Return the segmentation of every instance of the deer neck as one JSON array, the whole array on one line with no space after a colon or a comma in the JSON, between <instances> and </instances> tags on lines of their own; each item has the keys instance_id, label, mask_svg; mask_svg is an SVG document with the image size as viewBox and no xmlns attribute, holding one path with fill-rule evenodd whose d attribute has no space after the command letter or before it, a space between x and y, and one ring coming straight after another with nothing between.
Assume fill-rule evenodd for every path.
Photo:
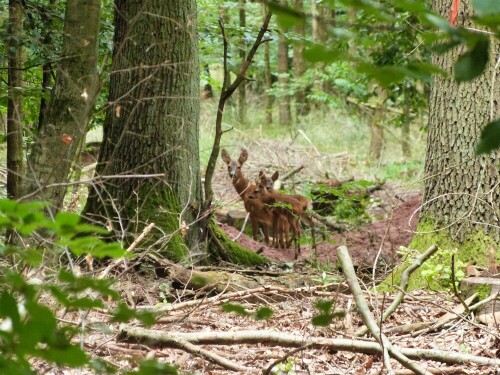
<instances>
[{"instance_id":1,"label":"deer neck","mask_svg":"<svg viewBox=\"0 0 500 375\"><path fill-rule=\"evenodd\" d=\"M233 185L235 189L240 196L243 200L246 200L253 189L251 189L251 186L248 180L242 175L241 175L234 179L233 180Z\"/></svg>"}]
</instances>

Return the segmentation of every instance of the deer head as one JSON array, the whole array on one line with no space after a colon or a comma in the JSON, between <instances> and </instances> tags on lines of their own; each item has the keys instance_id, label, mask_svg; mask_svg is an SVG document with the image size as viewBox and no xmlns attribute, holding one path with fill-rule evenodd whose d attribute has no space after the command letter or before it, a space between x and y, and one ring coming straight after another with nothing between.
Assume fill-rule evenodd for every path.
<instances>
[{"instance_id":1,"label":"deer head","mask_svg":"<svg viewBox=\"0 0 500 375\"><path fill-rule=\"evenodd\" d=\"M243 164L244 164L248 157L248 153L246 149L242 148L240 155L237 161L231 159L226 149L221 149L221 157L223 161L227 164L229 177L233 180L237 180L242 177L241 168Z\"/></svg>"}]
</instances>

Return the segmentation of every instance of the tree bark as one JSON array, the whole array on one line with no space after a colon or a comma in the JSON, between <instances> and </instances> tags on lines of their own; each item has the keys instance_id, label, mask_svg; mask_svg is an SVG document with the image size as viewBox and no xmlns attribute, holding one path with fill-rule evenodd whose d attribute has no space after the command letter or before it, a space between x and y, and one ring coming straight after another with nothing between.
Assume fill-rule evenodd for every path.
<instances>
[{"instance_id":1,"label":"tree bark","mask_svg":"<svg viewBox=\"0 0 500 375\"><path fill-rule=\"evenodd\" d=\"M28 166L27 181L24 187L24 194L29 194L30 199L37 199L49 201L52 205L52 209L56 211L62 208L66 187L62 185L56 185L68 181L73 160L81 147L94 106L98 87L97 63L100 14L101 4L100 0L76 0L67 2L65 15L64 36L61 57L56 68L56 83L42 127L28 157Z\"/></svg>"},{"instance_id":2,"label":"tree bark","mask_svg":"<svg viewBox=\"0 0 500 375\"><path fill-rule=\"evenodd\" d=\"M172 259L179 259L185 256L188 249L193 249L203 242L205 231L200 234L201 224L197 223L202 205L199 151L199 74L196 0L177 0L163 1L115 0L115 25L114 46L109 101L104 127L104 135L96 171L97 176L117 176L108 178L93 186L84 213L91 219L100 222L110 222L123 239L130 240L149 223L155 223L156 227L151 233L151 241L162 240L160 250ZM162 174L155 179L147 178L150 174Z\"/></svg>"},{"instance_id":3,"label":"tree bark","mask_svg":"<svg viewBox=\"0 0 500 375\"><path fill-rule=\"evenodd\" d=\"M247 99L246 88L246 81L243 81L240 85L238 89L238 103L239 119L241 123L246 123L246 103ZM239 23L241 32L245 34L246 22L246 13L245 8L246 0L239 0ZM245 37L242 37L239 51L239 55L241 64L245 63L247 51L247 45Z\"/></svg>"},{"instance_id":4,"label":"tree bark","mask_svg":"<svg viewBox=\"0 0 500 375\"><path fill-rule=\"evenodd\" d=\"M288 93L289 87L289 77L288 54L288 42L286 37L282 32L279 36L278 45L278 71L279 75L278 80L280 92L279 103L279 124L287 126L291 125L291 110L290 97ZM282 5L287 5L289 1L285 0L281 0Z\"/></svg>"},{"instance_id":5,"label":"tree bark","mask_svg":"<svg viewBox=\"0 0 500 375\"><path fill-rule=\"evenodd\" d=\"M23 99L22 95L23 77L23 53L22 49L23 33L23 23L24 5L22 0L9 0L9 10L8 31L7 46L8 68L8 92L7 115L7 197L16 200L19 196L21 184L21 178L23 174L23 128L22 123L23 111L22 107Z\"/></svg>"},{"instance_id":6,"label":"tree bark","mask_svg":"<svg viewBox=\"0 0 500 375\"><path fill-rule=\"evenodd\" d=\"M304 87L299 83L305 71L304 46L301 40L294 44L293 51L293 62L295 86L295 99L296 115L297 119L307 114L307 110ZM305 32L305 24L302 22L295 27L295 32L300 39L304 38ZM294 0L293 3L294 10L301 13L304 11L303 0Z\"/></svg>"},{"instance_id":7,"label":"tree bark","mask_svg":"<svg viewBox=\"0 0 500 375\"><path fill-rule=\"evenodd\" d=\"M433 56L433 63L450 74L448 77L436 76L431 87L429 102L429 126L425 167L426 178L425 183L423 214L420 219L421 223L431 219L436 228L447 227L452 240L463 241L467 236L480 231L490 236L498 243L500 236L499 222L500 178L498 167L500 153L496 152L486 156L475 156L474 151L484 124L500 116L500 95L499 72L494 69L500 50L498 40L490 36L490 60L484 73L479 77L471 81L458 83L453 79L453 67L459 55L465 51L463 47L453 49L443 54ZM457 26L480 28L472 22L473 10L469 0L460 2L460 15ZM448 1L434 0L433 5L436 12L447 18L450 9Z\"/></svg>"}]
</instances>

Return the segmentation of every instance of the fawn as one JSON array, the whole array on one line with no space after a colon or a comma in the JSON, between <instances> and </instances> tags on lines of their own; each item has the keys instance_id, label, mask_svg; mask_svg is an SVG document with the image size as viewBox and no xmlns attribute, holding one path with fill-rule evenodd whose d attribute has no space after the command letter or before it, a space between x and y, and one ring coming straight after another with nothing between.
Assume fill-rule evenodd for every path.
<instances>
[{"instance_id":1,"label":"fawn","mask_svg":"<svg viewBox=\"0 0 500 375\"><path fill-rule=\"evenodd\" d=\"M309 199L299 194L288 195L288 196L298 201L302 209L302 211L300 215L300 219L304 221L309 225L311 229L312 245L313 249L316 249L315 230L314 223L311 216L305 211L308 209L309 203ZM275 183L279 177L279 173L277 170L270 178L266 178L266 189L271 193L278 193L275 189Z\"/></svg>"},{"instance_id":2,"label":"fawn","mask_svg":"<svg viewBox=\"0 0 500 375\"><path fill-rule=\"evenodd\" d=\"M244 164L248 157L248 153L246 149L242 148L240 155L238 160L232 160L225 148L221 150L221 157L228 167L228 174L232 181L233 186L242 199L246 210L249 214L252 228L253 239L257 241L258 237L259 223L261 223L264 235L264 242L269 246L269 229L272 223L272 214L269 207L263 203L257 196L251 195L256 189L256 183L249 183L248 179L245 178L241 170L242 165Z\"/></svg>"},{"instance_id":3,"label":"fawn","mask_svg":"<svg viewBox=\"0 0 500 375\"><path fill-rule=\"evenodd\" d=\"M297 259L300 252L300 230L299 219L304 213L304 207L302 202L292 196L282 194L275 192L268 191L268 180L262 170L259 174L260 179L259 190L259 196L261 201L265 204L269 205L273 218L272 222L275 235L278 239L277 240L278 248L282 247L285 248L289 246L289 228L291 228L294 234L295 250L295 259Z\"/></svg>"}]
</instances>

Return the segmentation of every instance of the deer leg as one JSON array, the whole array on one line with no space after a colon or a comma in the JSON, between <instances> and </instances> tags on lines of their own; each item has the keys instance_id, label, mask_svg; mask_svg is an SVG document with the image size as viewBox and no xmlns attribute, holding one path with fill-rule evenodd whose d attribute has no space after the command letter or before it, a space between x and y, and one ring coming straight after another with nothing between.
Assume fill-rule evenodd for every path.
<instances>
[{"instance_id":1,"label":"deer leg","mask_svg":"<svg viewBox=\"0 0 500 375\"><path fill-rule=\"evenodd\" d=\"M252 227L253 240L258 241L258 236L259 226L257 218L252 214L250 214L250 218Z\"/></svg>"},{"instance_id":2,"label":"deer leg","mask_svg":"<svg viewBox=\"0 0 500 375\"><path fill-rule=\"evenodd\" d=\"M267 223L263 223L262 226L262 228L264 236L264 241L267 246L269 246L270 243L269 238L269 225Z\"/></svg>"}]
</instances>

